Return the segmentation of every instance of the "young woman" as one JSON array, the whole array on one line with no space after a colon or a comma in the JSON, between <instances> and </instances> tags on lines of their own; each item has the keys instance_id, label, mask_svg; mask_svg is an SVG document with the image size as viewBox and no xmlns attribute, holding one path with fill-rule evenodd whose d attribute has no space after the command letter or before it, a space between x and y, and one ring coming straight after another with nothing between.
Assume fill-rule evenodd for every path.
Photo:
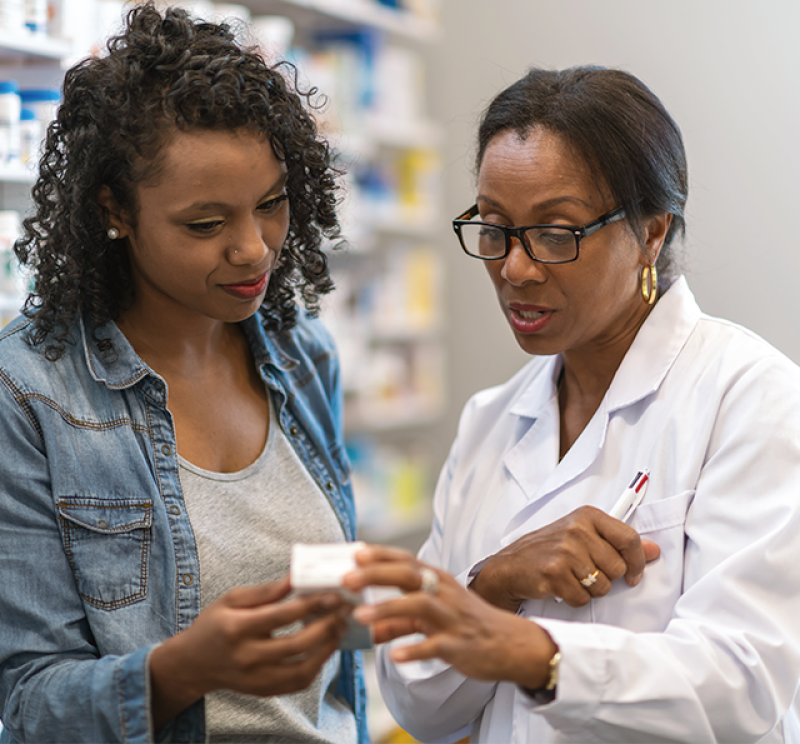
<instances>
[{"instance_id":1,"label":"young woman","mask_svg":"<svg viewBox=\"0 0 800 744\"><path fill-rule=\"evenodd\" d=\"M66 74L62 107L48 134L34 195L36 210L16 251L36 280L25 314L0 334L0 714L3 741L305 741L335 743L365 741L363 684L354 653L337 651L347 616L335 595L292 598L286 577L291 543L353 540L355 521L341 426L341 394L334 346L318 322L294 304L298 292L313 314L320 295L332 289L320 241L336 235L335 182L329 151L284 73L238 47L226 27L193 21L183 12L144 5L130 12L124 32L109 42L107 55L80 63Z\"/></svg>"}]
</instances>

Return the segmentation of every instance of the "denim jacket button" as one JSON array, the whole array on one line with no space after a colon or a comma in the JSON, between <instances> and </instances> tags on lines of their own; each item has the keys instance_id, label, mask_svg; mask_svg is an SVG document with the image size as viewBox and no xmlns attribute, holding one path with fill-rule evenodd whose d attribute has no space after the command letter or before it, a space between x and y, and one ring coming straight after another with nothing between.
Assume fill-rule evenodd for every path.
<instances>
[{"instance_id":1,"label":"denim jacket button","mask_svg":"<svg viewBox=\"0 0 800 744\"><path fill-rule=\"evenodd\" d=\"M154 387L156 391L160 392L164 390L164 385L161 381L157 381L154 383Z\"/></svg>"},{"instance_id":2,"label":"denim jacket button","mask_svg":"<svg viewBox=\"0 0 800 744\"><path fill-rule=\"evenodd\" d=\"M171 454L171 448L167 445L163 445L161 449L162 453L167 456Z\"/></svg>"},{"instance_id":3,"label":"denim jacket button","mask_svg":"<svg viewBox=\"0 0 800 744\"><path fill-rule=\"evenodd\" d=\"M174 515L180 515L181 511L179 507L175 505L174 505L170 507L170 513Z\"/></svg>"},{"instance_id":4,"label":"denim jacket button","mask_svg":"<svg viewBox=\"0 0 800 744\"><path fill-rule=\"evenodd\" d=\"M295 426L291 426L289 430L289 432L291 436L296 437L298 433L298 431L296 427Z\"/></svg>"},{"instance_id":5,"label":"denim jacket button","mask_svg":"<svg viewBox=\"0 0 800 744\"><path fill-rule=\"evenodd\" d=\"M193 582L193 576L190 574L185 574L183 577L183 583L188 586L192 584Z\"/></svg>"},{"instance_id":6,"label":"denim jacket button","mask_svg":"<svg viewBox=\"0 0 800 744\"><path fill-rule=\"evenodd\" d=\"M326 482L325 486L328 491L332 491L334 488L334 486L332 482L328 481L329 482Z\"/></svg>"}]
</instances>

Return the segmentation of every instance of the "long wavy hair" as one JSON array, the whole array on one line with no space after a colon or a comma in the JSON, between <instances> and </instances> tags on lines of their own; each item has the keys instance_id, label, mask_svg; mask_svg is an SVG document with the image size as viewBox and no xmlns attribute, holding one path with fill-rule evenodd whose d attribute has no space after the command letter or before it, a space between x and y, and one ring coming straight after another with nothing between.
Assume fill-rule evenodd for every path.
<instances>
[{"instance_id":1,"label":"long wavy hair","mask_svg":"<svg viewBox=\"0 0 800 744\"><path fill-rule=\"evenodd\" d=\"M60 358L71 339L70 328L86 312L96 328L117 319L134 301L134 287L128 255L121 242L108 239L106 217L97 196L105 185L121 207L137 219L136 186L158 175L159 153L173 130L235 130L244 128L267 136L277 157L286 164L291 217L289 233L263 303L265 328L279 333L295 324L298 294L309 311L318 312L320 296L333 288L322 243L340 236L336 213L337 172L329 145L319 137L313 114L315 90L299 91L296 70L285 62L270 67L257 53L240 47L228 25L196 21L181 9L158 10L150 2L127 13L124 31L109 40L106 54L80 62L66 73L61 107L48 128L38 178L32 190L35 212L23 222L23 234L14 249L21 264L30 268L35 280L23 312L33 319L27 340L34 345L42 345L49 360Z\"/></svg>"}]
</instances>

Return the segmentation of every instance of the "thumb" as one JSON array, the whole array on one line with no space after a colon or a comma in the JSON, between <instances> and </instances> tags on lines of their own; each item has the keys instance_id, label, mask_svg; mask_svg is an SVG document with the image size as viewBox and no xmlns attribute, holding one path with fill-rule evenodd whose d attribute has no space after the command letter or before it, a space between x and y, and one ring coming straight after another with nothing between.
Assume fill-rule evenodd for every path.
<instances>
[{"instance_id":1,"label":"thumb","mask_svg":"<svg viewBox=\"0 0 800 744\"><path fill-rule=\"evenodd\" d=\"M646 562L650 563L658 558L661 552L659 546L654 542L646 539L642 539L641 543Z\"/></svg>"}]
</instances>

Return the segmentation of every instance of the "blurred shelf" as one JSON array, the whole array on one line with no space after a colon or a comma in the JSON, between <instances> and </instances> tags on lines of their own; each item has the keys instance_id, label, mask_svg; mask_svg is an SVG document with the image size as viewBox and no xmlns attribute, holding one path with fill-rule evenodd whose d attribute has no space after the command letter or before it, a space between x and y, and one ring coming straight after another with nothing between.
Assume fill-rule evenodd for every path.
<instances>
[{"instance_id":1,"label":"blurred shelf","mask_svg":"<svg viewBox=\"0 0 800 744\"><path fill-rule=\"evenodd\" d=\"M321 19L329 27L334 23L347 26L367 26L407 40L430 43L439 38L440 32L439 25L431 19L423 18L408 12L394 9L369 0L251 0L247 3L254 15L263 14L285 15L300 25L312 25Z\"/></svg>"},{"instance_id":2,"label":"blurred shelf","mask_svg":"<svg viewBox=\"0 0 800 744\"><path fill-rule=\"evenodd\" d=\"M24 303L24 297L20 295L0 292L0 312L5 314L10 313L19 313Z\"/></svg>"},{"instance_id":3,"label":"blurred shelf","mask_svg":"<svg viewBox=\"0 0 800 744\"><path fill-rule=\"evenodd\" d=\"M444 136L442 128L431 122L423 121L402 121L376 117L368 120L361 126L353 131L324 133L336 150L345 157L356 155L363 157L372 156L380 146L402 149L435 149L441 146Z\"/></svg>"},{"instance_id":4,"label":"blurred shelf","mask_svg":"<svg viewBox=\"0 0 800 744\"><path fill-rule=\"evenodd\" d=\"M431 217L413 215L405 216L401 212L377 216L370 220L363 220L370 229L384 233L403 236L428 238L432 237L437 226L435 220Z\"/></svg>"},{"instance_id":5,"label":"blurred shelf","mask_svg":"<svg viewBox=\"0 0 800 744\"><path fill-rule=\"evenodd\" d=\"M58 62L72 54L72 44L64 40L26 32L14 33L4 30L0 30L0 60L12 60L16 62L20 60L50 62Z\"/></svg>"},{"instance_id":6,"label":"blurred shelf","mask_svg":"<svg viewBox=\"0 0 800 744\"><path fill-rule=\"evenodd\" d=\"M399 326L381 326L380 323L374 323L372 327L368 332L368 340L373 343L410 343L422 341L432 341L437 339L441 336L442 330L441 325L425 326L415 326L409 325L401 327Z\"/></svg>"},{"instance_id":7,"label":"blurred shelf","mask_svg":"<svg viewBox=\"0 0 800 744\"><path fill-rule=\"evenodd\" d=\"M17 183L30 184L34 183L36 179L36 172L21 163L13 165L0 166L0 182Z\"/></svg>"},{"instance_id":8,"label":"blurred shelf","mask_svg":"<svg viewBox=\"0 0 800 744\"><path fill-rule=\"evenodd\" d=\"M416 553L430 534L432 516L429 510L425 510L425 512L417 515L386 520L376 524L359 524L359 539L376 544L387 544Z\"/></svg>"},{"instance_id":9,"label":"blurred shelf","mask_svg":"<svg viewBox=\"0 0 800 744\"><path fill-rule=\"evenodd\" d=\"M346 430L348 434L365 431L376 432L428 425L436 422L441 414L441 402L426 399L417 399L399 400L391 404L371 405L367 402L360 402L359 411L347 412L346 419Z\"/></svg>"}]
</instances>

